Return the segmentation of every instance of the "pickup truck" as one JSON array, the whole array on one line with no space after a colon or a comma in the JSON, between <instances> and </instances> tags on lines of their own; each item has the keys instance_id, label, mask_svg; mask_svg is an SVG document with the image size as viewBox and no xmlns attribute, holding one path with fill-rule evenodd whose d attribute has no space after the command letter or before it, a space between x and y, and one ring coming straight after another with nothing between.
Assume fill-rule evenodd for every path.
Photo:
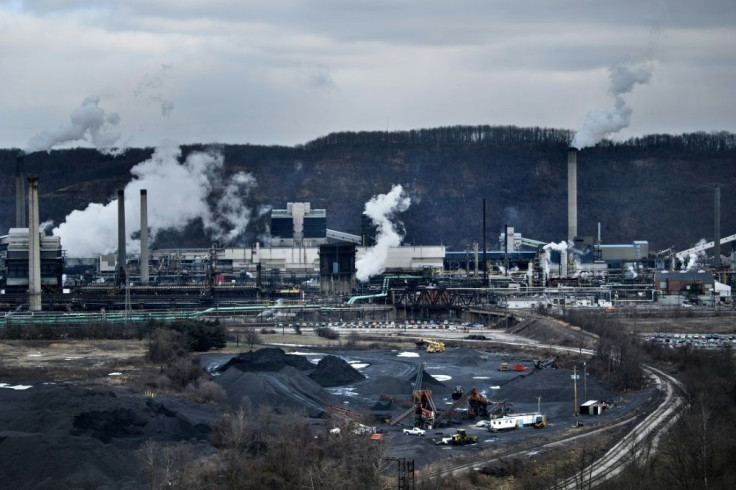
<instances>
[{"instance_id":1,"label":"pickup truck","mask_svg":"<svg viewBox=\"0 0 736 490\"><path fill-rule=\"evenodd\" d=\"M424 435L426 431L418 427L414 427L410 429L403 429L404 434L422 436Z\"/></svg>"}]
</instances>

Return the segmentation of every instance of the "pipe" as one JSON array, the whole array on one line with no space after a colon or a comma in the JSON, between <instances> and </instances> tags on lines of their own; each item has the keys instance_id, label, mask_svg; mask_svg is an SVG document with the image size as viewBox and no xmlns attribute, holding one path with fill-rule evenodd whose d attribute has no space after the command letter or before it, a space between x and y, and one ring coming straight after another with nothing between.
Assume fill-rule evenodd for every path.
<instances>
[{"instance_id":1,"label":"pipe","mask_svg":"<svg viewBox=\"0 0 736 490\"><path fill-rule=\"evenodd\" d=\"M569 148L568 153L568 241L573 241L578 234L577 225L577 173L576 169L577 165L577 149L573 148Z\"/></svg>"},{"instance_id":2,"label":"pipe","mask_svg":"<svg viewBox=\"0 0 736 490\"><path fill-rule=\"evenodd\" d=\"M21 149L16 158L16 218L15 223L17 228L27 228L26 203L25 185L26 185L24 173L24 164L25 152Z\"/></svg>"},{"instance_id":3,"label":"pipe","mask_svg":"<svg viewBox=\"0 0 736 490\"><path fill-rule=\"evenodd\" d=\"M29 311L41 311L42 307L41 274L39 217L38 184L38 176L32 176L28 178L29 186L29 247L28 251L29 257Z\"/></svg>"},{"instance_id":4,"label":"pipe","mask_svg":"<svg viewBox=\"0 0 736 490\"><path fill-rule=\"evenodd\" d=\"M140 280L142 285L148 285L149 281L149 261L147 211L147 189L140 189L140 210L141 214L140 221L140 254L139 258L140 268Z\"/></svg>"},{"instance_id":5,"label":"pipe","mask_svg":"<svg viewBox=\"0 0 736 490\"><path fill-rule=\"evenodd\" d=\"M486 200L487 199L483 198L483 233L483 268L482 266L484 285L487 285L488 278L487 269L487 258L486 229Z\"/></svg>"},{"instance_id":6,"label":"pipe","mask_svg":"<svg viewBox=\"0 0 736 490\"><path fill-rule=\"evenodd\" d=\"M122 189L117 190L118 212L118 252L116 272L117 272L117 281L119 284L125 282L127 253L126 252L125 212L124 193Z\"/></svg>"},{"instance_id":7,"label":"pipe","mask_svg":"<svg viewBox=\"0 0 736 490\"><path fill-rule=\"evenodd\" d=\"M714 266L715 268L719 268L721 264L720 261L721 257L720 253L721 249L720 236L720 186L716 185L714 195Z\"/></svg>"}]
</instances>

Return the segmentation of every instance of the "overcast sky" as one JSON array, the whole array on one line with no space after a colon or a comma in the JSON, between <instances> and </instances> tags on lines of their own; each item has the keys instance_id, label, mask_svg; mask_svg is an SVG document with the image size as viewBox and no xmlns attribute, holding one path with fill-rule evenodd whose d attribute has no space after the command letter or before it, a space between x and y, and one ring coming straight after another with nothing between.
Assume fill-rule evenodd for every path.
<instances>
[{"instance_id":1,"label":"overcast sky","mask_svg":"<svg viewBox=\"0 0 736 490\"><path fill-rule=\"evenodd\" d=\"M68 123L70 114L89 96L96 96L105 112L119 114L120 141L130 146L153 146L168 138L179 143L206 142L296 145L335 131L396 130L464 124L516 125L579 129L589 112L604 110L615 102L609 91L609 68L619 63L643 64L651 69L651 79L622 96L632 111L630 126L614 135L615 140L645 134L719 130L736 131L736 0L606 0L532 1L486 0L452 1L418 0L13 0L0 2L0 147L25 147L37 133Z\"/></svg>"}]
</instances>

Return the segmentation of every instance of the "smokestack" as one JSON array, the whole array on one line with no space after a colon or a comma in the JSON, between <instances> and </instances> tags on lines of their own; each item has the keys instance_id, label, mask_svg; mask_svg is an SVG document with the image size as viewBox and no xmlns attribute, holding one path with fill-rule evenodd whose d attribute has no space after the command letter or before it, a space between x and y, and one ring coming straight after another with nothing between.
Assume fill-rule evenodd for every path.
<instances>
[{"instance_id":1,"label":"smokestack","mask_svg":"<svg viewBox=\"0 0 736 490\"><path fill-rule=\"evenodd\" d=\"M147 211L147 190L143 188L140 192L140 210L141 214L140 219L140 255L139 259L140 267L140 278L142 285L148 285L149 281L149 272L148 267L149 261L148 238Z\"/></svg>"},{"instance_id":2,"label":"smokestack","mask_svg":"<svg viewBox=\"0 0 736 490\"><path fill-rule=\"evenodd\" d=\"M32 176L28 178L29 186L29 247L28 251L29 255L29 311L41 311L42 307L41 284L40 236L39 227L38 176Z\"/></svg>"},{"instance_id":3,"label":"smokestack","mask_svg":"<svg viewBox=\"0 0 736 490\"><path fill-rule=\"evenodd\" d=\"M714 268L720 268L720 252L721 248L720 239L720 187L716 184L714 195Z\"/></svg>"},{"instance_id":4,"label":"smokestack","mask_svg":"<svg viewBox=\"0 0 736 490\"><path fill-rule=\"evenodd\" d=\"M25 190L26 180L24 174L24 164L25 152L21 149L16 158L16 218L15 223L17 228L23 228L27 227L26 214L26 197Z\"/></svg>"},{"instance_id":5,"label":"smokestack","mask_svg":"<svg viewBox=\"0 0 736 490\"><path fill-rule=\"evenodd\" d=\"M483 265L482 269L483 271L483 275L484 285L487 285L488 278L487 269L487 258L486 254L487 250L486 237L486 200L487 199L483 198L483 241L482 239L483 247Z\"/></svg>"},{"instance_id":6,"label":"smokestack","mask_svg":"<svg viewBox=\"0 0 736 490\"><path fill-rule=\"evenodd\" d=\"M573 241L577 234L577 177L576 173L577 159L577 149L571 147L568 151L568 241Z\"/></svg>"},{"instance_id":7,"label":"smokestack","mask_svg":"<svg viewBox=\"0 0 736 490\"><path fill-rule=\"evenodd\" d=\"M118 284L124 283L126 279L126 260L127 256L126 249L125 214L124 195L124 191L121 189L117 191L118 211L118 254L116 272L116 279Z\"/></svg>"}]
</instances>

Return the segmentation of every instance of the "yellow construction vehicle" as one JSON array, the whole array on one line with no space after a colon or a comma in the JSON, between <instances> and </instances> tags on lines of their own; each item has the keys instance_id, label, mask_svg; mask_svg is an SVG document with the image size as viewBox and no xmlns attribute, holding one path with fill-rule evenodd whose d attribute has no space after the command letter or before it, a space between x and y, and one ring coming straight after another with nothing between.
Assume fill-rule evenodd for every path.
<instances>
[{"instance_id":1,"label":"yellow construction vehicle","mask_svg":"<svg viewBox=\"0 0 736 490\"><path fill-rule=\"evenodd\" d=\"M429 339L421 339L419 343L422 345L426 345L426 353L439 353L445 351L445 344L440 341Z\"/></svg>"}]
</instances>

